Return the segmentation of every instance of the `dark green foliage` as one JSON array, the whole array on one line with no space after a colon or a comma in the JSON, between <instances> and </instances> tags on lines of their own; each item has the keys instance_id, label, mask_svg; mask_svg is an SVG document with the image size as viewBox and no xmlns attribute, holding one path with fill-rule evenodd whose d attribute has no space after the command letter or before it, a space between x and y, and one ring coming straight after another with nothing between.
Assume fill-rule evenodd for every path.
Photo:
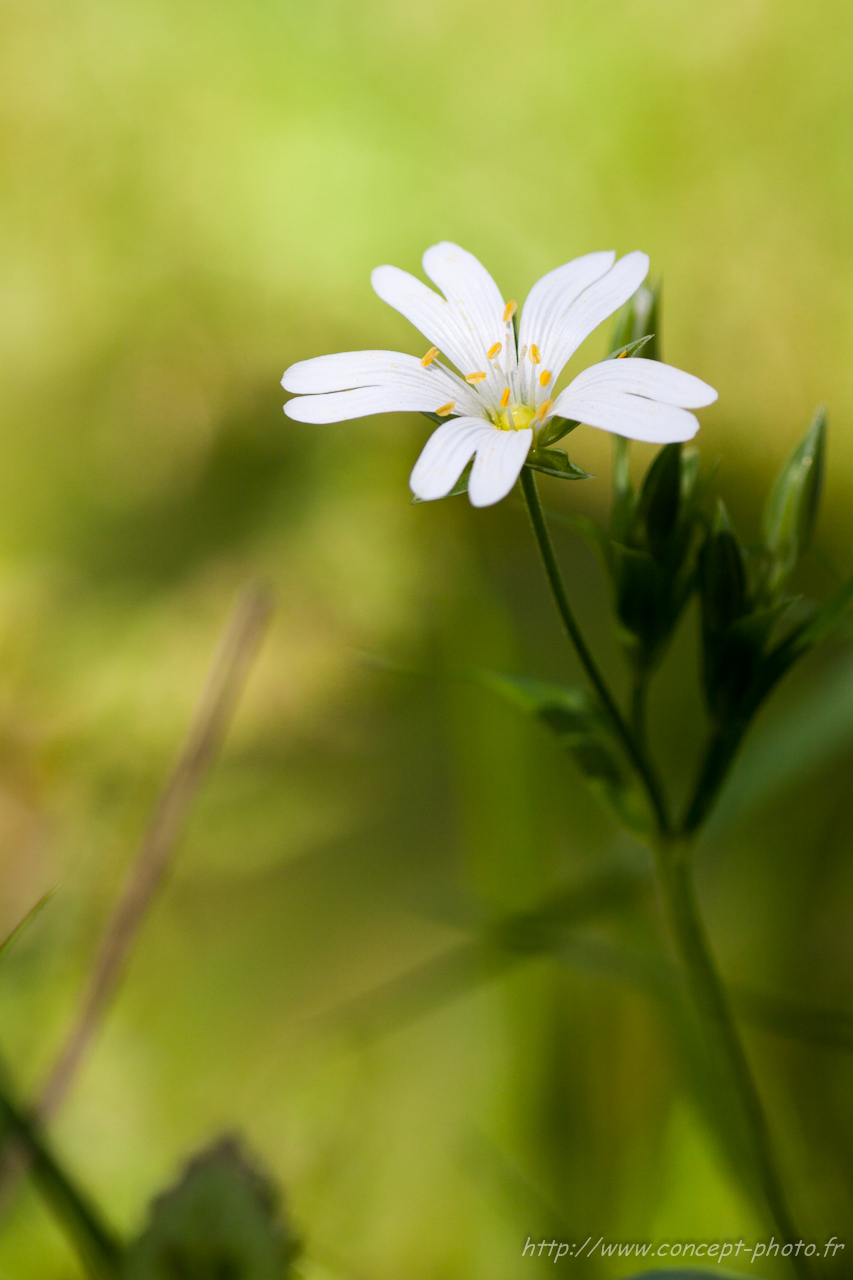
<instances>
[{"instance_id":1,"label":"dark green foliage","mask_svg":"<svg viewBox=\"0 0 853 1280\"><path fill-rule=\"evenodd\" d=\"M153 1201L145 1230L129 1248L124 1275L129 1280L283 1280L289 1273L297 1248L289 1226L278 1217L276 1192L271 1182L248 1161L236 1139L226 1137L192 1159L176 1185Z\"/></svg>"},{"instance_id":2,"label":"dark green foliage","mask_svg":"<svg viewBox=\"0 0 853 1280\"><path fill-rule=\"evenodd\" d=\"M614 464L614 494L608 542L597 541L613 588L620 638L636 672L641 675L653 669L661 657L694 586L698 554L704 534L705 522L699 503L703 489L697 482L697 461L695 451L685 451L679 443L663 447L648 470L639 494L635 494L630 482L627 442L617 440Z\"/></svg>"},{"instance_id":3,"label":"dark green foliage","mask_svg":"<svg viewBox=\"0 0 853 1280\"><path fill-rule=\"evenodd\" d=\"M769 601L777 597L791 573L800 554L809 546L817 517L823 484L826 432L826 413L822 407L817 410L807 434L791 454L777 476L764 509L762 525L763 545L767 556L763 592Z\"/></svg>"}]
</instances>

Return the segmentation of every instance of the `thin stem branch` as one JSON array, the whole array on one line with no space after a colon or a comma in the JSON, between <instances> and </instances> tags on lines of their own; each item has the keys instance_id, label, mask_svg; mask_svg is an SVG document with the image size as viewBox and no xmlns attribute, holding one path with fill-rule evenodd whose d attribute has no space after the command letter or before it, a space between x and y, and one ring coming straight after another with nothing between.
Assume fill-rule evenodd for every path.
<instances>
[{"instance_id":1,"label":"thin stem branch","mask_svg":"<svg viewBox=\"0 0 853 1280\"><path fill-rule=\"evenodd\" d=\"M4 1091L0 1091L0 1133L12 1140L25 1155L35 1181L57 1218L64 1226L91 1275L108 1280L120 1276L123 1248L118 1239L103 1221L98 1210L64 1170L39 1132L36 1121L26 1116Z\"/></svg>"},{"instance_id":2,"label":"thin stem branch","mask_svg":"<svg viewBox=\"0 0 853 1280\"><path fill-rule=\"evenodd\" d=\"M631 693L630 720L631 729L639 750L648 758L647 731L648 676L646 672L634 672Z\"/></svg>"},{"instance_id":3,"label":"thin stem branch","mask_svg":"<svg viewBox=\"0 0 853 1280\"><path fill-rule=\"evenodd\" d=\"M701 1022L708 1045L736 1098L751 1152L755 1170L766 1204L778 1230L786 1242L796 1243L798 1237L777 1168L772 1139L763 1106L723 983L717 971L695 895L690 843L682 840L661 841L656 852L660 879L667 913L690 993ZM799 1275L806 1278L810 1273L809 1265L798 1253L791 1260Z\"/></svg>"},{"instance_id":4,"label":"thin stem branch","mask_svg":"<svg viewBox=\"0 0 853 1280\"><path fill-rule=\"evenodd\" d=\"M660 787L644 753L636 741L610 691L587 645L570 605L554 551L532 470L524 466L521 473L521 482L531 521L555 604L565 629L582 665L628 754L643 782L662 834L668 834L669 823Z\"/></svg>"},{"instance_id":5,"label":"thin stem branch","mask_svg":"<svg viewBox=\"0 0 853 1280\"><path fill-rule=\"evenodd\" d=\"M272 610L271 595L266 588L254 585L241 592L221 638L191 724L176 763L164 787L114 909L107 921L83 997L66 1041L36 1103L35 1111L43 1122L53 1116L60 1107L94 1039L120 983L138 935L157 892L168 871L192 805L228 730ZM15 1125L7 1124L0 1137L0 1217L6 1208L17 1181L31 1164L32 1149L16 1135Z\"/></svg>"}]
</instances>

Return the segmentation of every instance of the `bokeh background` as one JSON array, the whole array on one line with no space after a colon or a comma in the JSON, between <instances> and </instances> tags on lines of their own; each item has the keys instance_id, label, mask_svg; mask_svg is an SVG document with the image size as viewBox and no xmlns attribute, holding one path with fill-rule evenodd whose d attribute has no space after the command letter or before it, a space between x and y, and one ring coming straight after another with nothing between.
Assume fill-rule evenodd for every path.
<instances>
[{"instance_id":1,"label":"bokeh background","mask_svg":"<svg viewBox=\"0 0 853 1280\"><path fill-rule=\"evenodd\" d=\"M116 1224L129 1231L190 1151L225 1129L239 1129L286 1190L310 1280L520 1276L542 1268L519 1255L526 1237L682 1240L769 1235L709 1122L700 1075L638 959L662 948L646 856L615 831L550 741L485 692L379 669L364 654L431 669L463 661L555 679L578 678L551 614L523 512L515 500L474 514L463 499L411 507L405 480L429 427L412 415L312 429L285 420L278 379L291 361L330 350L388 346L420 354L424 340L370 291L369 269L386 261L417 272L424 247L447 237L484 260L507 296L521 298L542 272L594 248L646 249L664 283L663 356L720 389L699 438L744 539L755 538L763 491L820 400L830 408L829 479L815 556L800 576L806 596L832 588L831 559L849 572L853 522L853 255L853 10L848 3L531 0L364 0L2 0L0 56L0 924L8 930L48 888L55 896L0 962L0 1043L22 1089L35 1089L60 1045L109 906L182 738L236 590L258 575L275 583L277 615L224 752L202 793L168 887L147 924L120 998L54 1130L58 1147ZM853 1012L850 766L853 762L853 654L843 638L789 679L762 716L700 852L702 900L724 972L735 987ZM843 1237L853 1224L853 1063L840 1020L745 1027L806 1238ZM557 954L522 961L490 981L380 988L466 942L480 923L613 866L636 876L637 892L578 924ZM685 784L702 732L690 617L656 686L653 733L676 790ZM78 1265L40 1203L25 1188L0 1230L0 1274L13 1280L71 1280ZM589 553L564 531L559 546L583 620L617 673L605 591ZM604 514L610 440L585 428L572 437L573 455L600 478L582 485L544 484L550 507ZM566 1265L579 1278L627 1274L629 1262ZM600 331L581 355L599 359L608 336Z\"/></svg>"}]
</instances>

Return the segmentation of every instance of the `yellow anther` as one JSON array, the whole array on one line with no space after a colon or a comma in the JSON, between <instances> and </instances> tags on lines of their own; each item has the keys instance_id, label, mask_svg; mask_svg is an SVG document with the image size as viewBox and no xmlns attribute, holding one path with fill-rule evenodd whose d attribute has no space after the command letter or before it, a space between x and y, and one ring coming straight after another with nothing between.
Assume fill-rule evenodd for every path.
<instances>
[{"instance_id":1,"label":"yellow anther","mask_svg":"<svg viewBox=\"0 0 853 1280\"><path fill-rule=\"evenodd\" d=\"M487 375L485 372L480 371L465 375L465 380L471 384L475 384L484 381Z\"/></svg>"},{"instance_id":2,"label":"yellow anther","mask_svg":"<svg viewBox=\"0 0 853 1280\"><path fill-rule=\"evenodd\" d=\"M439 354L439 350L436 346L432 346L422 358L420 363L425 368L431 364Z\"/></svg>"},{"instance_id":3,"label":"yellow anther","mask_svg":"<svg viewBox=\"0 0 853 1280\"><path fill-rule=\"evenodd\" d=\"M515 300L511 300L504 309L503 318L504 323L509 322L517 310L517 304Z\"/></svg>"},{"instance_id":4,"label":"yellow anther","mask_svg":"<svg viewBox=\"0 0 853 1280\"><path fill-rule=\"evenodd\" d=\"M538 347L535 343L530 345L529 352L529 357L532 364L540 364L541 359Z\"/></svg>"},{"instance_id":5,"label":"yellow anther","mask_svg":"<svg viewBox=\"0 0 853 1280\"><path fill-rule=\"evenodd\" d=\"M450 401L440 407L435 411L437 416L447 416L452 413L455 407L455 401Z\"/></svg>"},{"instance_id":6,"label":"yellow anther","mask_svg":"<svg viewBox=\"0 0 853 1280\"><path fill-rule=\"evenodd\" d=\"M539 409L536 416L538 422L542 423L548 414L553 404L553 401L549 399L542 404Z\"/></svg>"},{"instance_id":7,"label":"yellow anther","mask_svg":"<svg viewBox=\"0 0 853 1280\"><path fill-rule=\"evenodd\" d=\"M627 355L627 350L621 352L617 358L625 358Z\"/></svg>"},{"instance_id":8,"label":"yellow anther","mask_svg":"<svg viewBox=\"0 0 853 1280\"><path fill-rule=\"evenodd\" d=\"M551 372L547 370L543 370L539 378L540 385L543 387L547 386L551 380Z\"/></svg>"},{"instance_id":9,"label":"yellow anther","mask_svg":"<svg viewBox=\"0 0 853 1280\"><path fill-rule=\"evenodd\" d=\"M510 390L507 386L504 391L500 401L500 406L502 409L506 408L509 402L510 396Z\"/></svg>"},{"instance_id":10,"label":"yellow anther","mask_svg":"<svg viewBox=\"0 0 853 1280\"><path fill-rule=\"evenodd\" d=\"M492 360L500 353L503 344L500 342L496 342L491 346L487 352L487 359Z\"/></svg>"}]
</instances>

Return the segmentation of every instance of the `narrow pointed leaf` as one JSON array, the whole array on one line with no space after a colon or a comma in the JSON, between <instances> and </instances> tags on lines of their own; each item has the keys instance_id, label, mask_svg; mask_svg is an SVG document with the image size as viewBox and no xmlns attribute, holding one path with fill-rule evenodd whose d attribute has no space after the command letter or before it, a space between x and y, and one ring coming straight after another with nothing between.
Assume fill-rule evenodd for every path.
<instances>
[{"instance_id":1,"label":"narrow pointed leaf","mask_svg":"<svg viewBox=\"0 0 853 1280\"><path fill-rule=\"evenodd\" d=\"M793 569L798 557L809 545L817 518L823 483L826 431L826 412L819 408L806 435L793 451L778 474L770 493L763 515L762 532L764 546L771 558L767 589L771 593L777 592Z\"/></svg>"},{"instance_id":2,"label":"narrow pointed leaf","mask_svg":"<svg viewBox=\"0 0 853 1280\"><path fill-rule=\"evenodd\" d=\"M553 416L539 432L537 438L537 448L541 450L556 443L580 425L579 421Z\"/></svg>"},{"instance_id":3,"label":"narrow pointed leaf","mask_svg":"<svg viewBox=\"0 0 853 1280\"><path fill-rule=\"evenodd\" d=\"M665 446L658 452L647 473L641 490L637 507L637 522L641 527L647 544L653 555L660 559L664 557L679 516L682 468L681 463L681 444L673 443Z\"/></svg>"},{"instance_id":4,"label":"narrow pointed leaf","mask_svg":"<svg viewBox=\"0 0 853 1280\"><path fill-rule=\"evenodd\" d=\"M592 697L580 690L552 685L522 677L480 670L472 673L472 679L502 696L546 726L573 760L589 787L622 825L645 840L653 828L653 818L649 810L645 791L631 763L613 735L608 718Z\"/></svg>"}]
</instances>

